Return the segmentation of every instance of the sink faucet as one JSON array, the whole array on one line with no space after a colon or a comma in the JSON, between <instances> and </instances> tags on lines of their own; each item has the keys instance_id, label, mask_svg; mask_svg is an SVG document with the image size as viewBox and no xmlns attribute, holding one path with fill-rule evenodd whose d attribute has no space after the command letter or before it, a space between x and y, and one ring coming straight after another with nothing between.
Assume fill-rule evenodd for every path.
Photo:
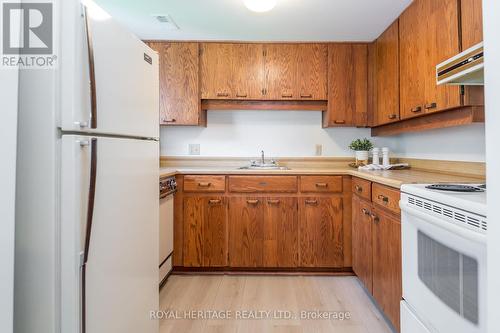
<instances>
[{"instance_id":1,"label":"sink faucet","mask_svg":"<svg viewBox=\"0 0 500 333\"><path fill-rule=\"evenodd\" d=\"M265 163L265 154L263 149L261 152L261 162L263 166Z\"/></svg>"}]
</instances>

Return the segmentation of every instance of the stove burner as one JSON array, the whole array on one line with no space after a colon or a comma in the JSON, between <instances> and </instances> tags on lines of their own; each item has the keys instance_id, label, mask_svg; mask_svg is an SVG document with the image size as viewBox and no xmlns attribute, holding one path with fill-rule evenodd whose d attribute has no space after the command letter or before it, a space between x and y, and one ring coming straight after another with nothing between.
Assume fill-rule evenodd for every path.
<instances>
[{"instance_id":1,"label":"stove burner","mask_svg":"<svg viewBox=\"0 0 500 333\"><path fill-rule=\"evenodd\" d=\"M428 189L445 191L456 192L484 192L484 189L476 186L463 185L457 184L432 184L434 185L429 185L425 187Z\"/></svg>"}]
</instances>

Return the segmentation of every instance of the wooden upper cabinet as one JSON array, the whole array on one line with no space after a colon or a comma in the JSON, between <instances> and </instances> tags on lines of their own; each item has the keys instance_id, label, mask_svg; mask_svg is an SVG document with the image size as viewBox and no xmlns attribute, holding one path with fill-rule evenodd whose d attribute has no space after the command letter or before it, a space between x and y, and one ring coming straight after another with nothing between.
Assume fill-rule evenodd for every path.
<instances>
[{"instance_id":1,"label":"wooden upper cabinet","mask_svg":"<svg viewBox=\"0 0 500 333\"><path fill-rule=\"evenodd\" d=\"M376 114L374 117L374 125L380 125L397 121L400 119L399 100L399 24L397 20L376 40L375 78L375 80L376 108L375 106Z\"/></svg>"},{"instance_id":2,"label":"wooden upper cabinet","mask_svg":"<svg viewBox=\"0 0 500 333\"><path fill-rule=\"evenodd\" d=\"M425 71L426 75L424 108L426 113L434 112L462 106L459 86L455 86L443 85L437 86L436 81L436 65L446 60L460 52L459 29L459 13L458 2L455 0L417 0L425 2L425 12L423 17L427 23L426 44L426 66Z\"/></svg>"},{"instance_id":3,"label":"wooden upper cabinet","mask_svg":"<svg viewBox=\"0 0 500 333\"><path fill-rule=\"evenodd\" d=\"M328 67L327 62L328 52L328 48L326 44L297 44L298 51L297 82L296 92L299 99L304 100L327 100L327 75Z\"/></svg>"},{"instance_id":4,"label":"wooden upper cabinet","mask_svg":"<svg viewBox=\"0 0 500 333\"><path fill-rule=\"evenodd\" d=\"M153 42L148 45L159 53L160 61L160 125L198 125L202 124L203 120L201 113L199 93L199 63L198 59L199 55L198 43L177 43Z\"/></svg>"},{"instance_id":5,"label":"wooden upper cabinet","mask_svg":"<svg viewBox=\"0 0 500 333\"><path fill-rule=\"evenodd\" d=\"M465 50L483 41L483 31L482 4L482 0L461 0L461 18L462 50Z\"/></svg>"},{"instance_id":6,"label":"wooden upper cabinet","mask_svg":"<svg viewBox=\"0 0 500 333\"><path fill-rule=\"evenodd\" d=\"M298 44L266 44L264 47L265 81L265 99L270 100L291 100L298 99L297 85L298 63Z\"/></svg>"},{"instance_id":7,"label":"wooden upper cabinet","mask_svg":"<svg viewBox=\"0 0 500 333\"><path fill-rule=\"evenodd\" d=\"M423 114L424 110L426 71L426 54L425 50L426 36L426 29L425 6L424 0L415 0L401 15L399 19L400 61L400 117L404 119Z\"/></svg>"},{"instance_id":8,"label":"wooden upper cabinet","mask_svg":"<svg viewBox=\"0 0 500 333\"><path fill-rule=\"evenodd\" d=\"M200 46L200 64L201 86L201 99L230 99L235 97L235 93L232 88L233 84L232 63L233 48L231 44L223 43L202 43Z\"/></svg>"},{"instance_id":9,"label":"wooden upper cabinet","mask_svg":"<svg viewBox=\"0 0 500 333\"><path fill-rule=\"evenodd\" d=\"M367 44L339 43L334 43L328 45L328 108L327 112L323 114L323 127L344 126L358 126L362 127L367 125L367 97L368 75L368 49Z\"/></svg>"},{"instance_id":10,"label":"wooden upper cabinet","mask_svg":"<svg viewBox=\"0 0 500 333\"><path fill-rule=\"evenodd\" d=\"M262 44L231 44L232 52L232 70L233 74L232 85L233 99L247 99L258 100L263 98L264 80L264 69L263 46Z\"/></svg>"}]
</instances>

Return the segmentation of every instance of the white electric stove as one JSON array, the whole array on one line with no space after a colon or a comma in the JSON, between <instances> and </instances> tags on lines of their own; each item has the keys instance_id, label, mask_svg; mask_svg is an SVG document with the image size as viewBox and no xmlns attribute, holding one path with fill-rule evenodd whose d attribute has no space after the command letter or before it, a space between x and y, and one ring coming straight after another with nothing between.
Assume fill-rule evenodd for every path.
<instances>
[{"instance_id":1,"label":"white electric stove","mask_svg":"<svg viewBox=\"0 0 500 333\"><path fill-rule=\"evenodd\" d=\"M482 184L462 185L439 184L430 188L426 184L413 185L403 185L400 205L402 212L403 294L403 300L401 304L401 333L477 333L486 332L486 235L487 231L486 204L486 189Z\"/></svg>"}]
</instances>

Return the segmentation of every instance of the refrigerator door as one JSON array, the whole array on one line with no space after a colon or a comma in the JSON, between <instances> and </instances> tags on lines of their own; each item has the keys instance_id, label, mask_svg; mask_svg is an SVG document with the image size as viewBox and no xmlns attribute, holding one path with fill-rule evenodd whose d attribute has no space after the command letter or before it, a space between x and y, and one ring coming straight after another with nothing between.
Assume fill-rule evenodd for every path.
<instances>
[{"instance_id":1,"label":"refrigerator door","mask_svg":"<svg viewBox=\"0 0 500 333\"><path fill-rule=\"evenodd\" d=\"M84 7L77 0L61 1L62 13L60 72L59 90L61 94L60 126L63 131L72 131L152 138L159 138L159 65L157 53L111 18L108 14L94 4Z\"/></svg>"},{"instance_id":2,"label":"refrigerator door","mask_svg":"<svg viewBox=\"0 0 500 333\"><path fill-rule=\"evenodd\" d=\"M157 141L88 136L63 135L61 142L62 155L61 184L61 272L61 332L80 332L80 327L85 326L85 333L125 332L158 333L158 322L149 319L149 312L159 308L158 282L158 252L159 204L158 173L158 145Z\"/></svg>"}]
</instances>

